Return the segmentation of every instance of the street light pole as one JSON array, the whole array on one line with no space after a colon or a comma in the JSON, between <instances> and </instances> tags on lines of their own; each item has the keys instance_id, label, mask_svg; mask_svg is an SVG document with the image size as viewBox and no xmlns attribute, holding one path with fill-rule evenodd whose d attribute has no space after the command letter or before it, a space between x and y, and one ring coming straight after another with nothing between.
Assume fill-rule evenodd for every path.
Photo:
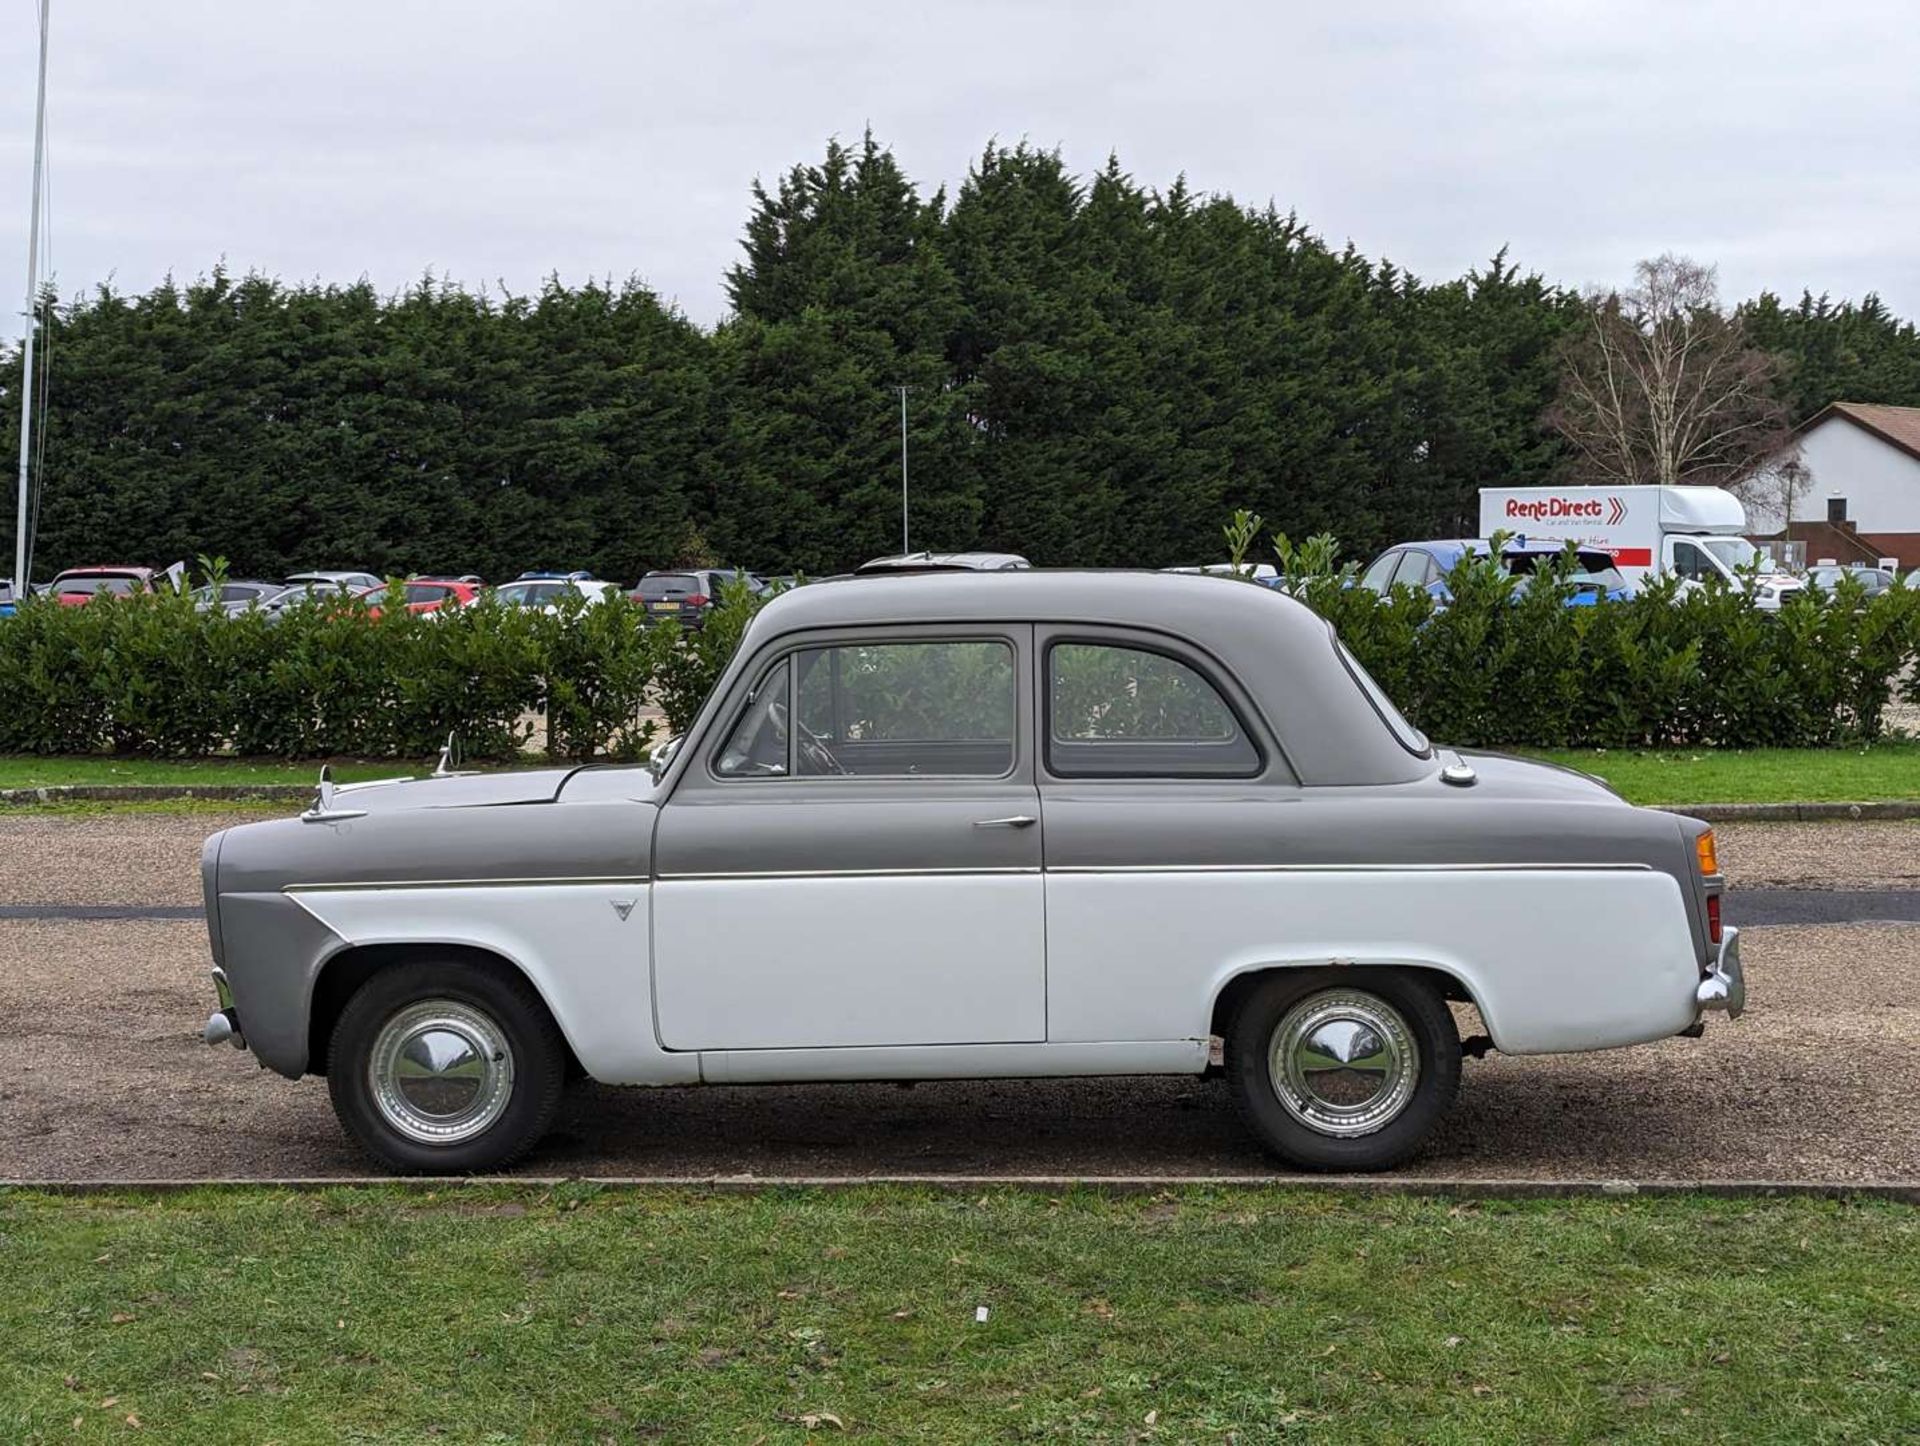
<instances>
[{"instance_id":1,"label":"street light pole","mask_svg":"<svg viewBox=\"0 0 1920 1446\"><path fill-rule=\"evenodd\" d=\"M18 500L13 595L17 606L28 594L27 564L28 546L28 490L30 461L34 355L39 297L38 271L43 181L46 80L50 0L39 0L40 21L32 194L31 198L27 290L26 328L24 337L18 475Z\"/></svg>"},{"instance_id":2,"label":"street light pole","mask_svg":"<svg viewBox=\"0 0 1920 1446\"><path fill-rule=\"evenodd\" d=\"M910 553L909 513L908 508L908 453L907 402L908 386L900 385L897 389L900 395L901 407L901 477L902 499L902 555Z\"/></svg>"}]
</instances>

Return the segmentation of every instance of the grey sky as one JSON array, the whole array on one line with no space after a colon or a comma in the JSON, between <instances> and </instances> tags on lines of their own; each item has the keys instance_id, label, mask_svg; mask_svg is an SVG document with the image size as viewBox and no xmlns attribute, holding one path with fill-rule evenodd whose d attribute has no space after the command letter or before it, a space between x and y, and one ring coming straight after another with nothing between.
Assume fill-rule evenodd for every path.
<instances>
[{"instance_id":1,"label":"grey sky","mask_svg":"<svg viewBox=\"0 0 1920 1446\"><path fill-rule=\"evenodd\" d=\"M1194 188L1295 209L1320 233L1433 278L1457 274L1507 243L1520 264L1574 284L1624 280L1636 258L1673 248L1719 264L1725 294L1877 291L1901 315L1920 316L1920 28L1910 3L1592 0L1370 1L1366 4L1046 3L639 3L386 0L54 0L50 117L54 260L63 294L112 276L125 291L213 265L397 288L429 268L472 285L637 274L703 324L719 319L754 176L769 178L870 124L924 190L957 183L989 137L1056 146L1083 172L1114 151L1142 182L1162 186L1183 170ZM34 0L0 0L0 296L24 285Z\"/></svg>"}]
</instances>

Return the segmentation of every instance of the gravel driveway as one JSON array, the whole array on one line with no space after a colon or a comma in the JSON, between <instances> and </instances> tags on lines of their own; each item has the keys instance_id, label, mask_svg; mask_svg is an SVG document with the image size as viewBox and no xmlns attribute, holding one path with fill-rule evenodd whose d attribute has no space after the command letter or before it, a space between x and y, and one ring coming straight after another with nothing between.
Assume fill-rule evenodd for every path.
<instances>
[{"instance_id":1,"label":"gravel driveway","mask_svg":"<svg viewBox=\"0 0 1920 1446\"><path fill-rule=\"evenodd\" d=\"M1711 1022L1706 1037L1593 1055L1468 1061L1459 1107L1409 1174L1493 1178L1880 1180L1920 1178L1920 926L1856 924L1752 929L1744 939L1753 1005L1739 1023ZM246 1054L201 1045L197 1030L211 1006L204 935L197 921L0 920L0 1178L77 1179L333 1175L371 1172L336 1129L322 1080L287 1081L259 1070ZM1270 1174L1273 1165L1248 1143L1218 1082L1164 1079L652 1090L582 1087L564 1110L557 1133L524 1167L535 1174ZM0 816L0 904L196 904L199 841L232 819L204 815ZM1720 830L1723 864L1736 881L1791 887L1915 887L1920 877L1920 823L1731 826Z\"/></svg>"}]
</instances>

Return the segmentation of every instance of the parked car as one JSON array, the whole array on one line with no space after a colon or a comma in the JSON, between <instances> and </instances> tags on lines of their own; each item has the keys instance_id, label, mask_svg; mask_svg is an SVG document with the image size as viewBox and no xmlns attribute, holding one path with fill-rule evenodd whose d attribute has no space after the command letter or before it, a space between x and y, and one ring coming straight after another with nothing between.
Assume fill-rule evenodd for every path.
<instances>
[{"instance_id":1,"label":"parked car","mask_svg":"<svg viewBox=\"0 0 1920 1446\"><path fill-rule=\"evenodd\" d=\"M457 579L410 578L398 584L408 613L427 614L468 605L478 597L481 588L476 584ZM389 588L386 583L363 591L357 595L367 604L370 615L377 618L381 613Z\"/></svg>"},{"instance_id":2,"label":"parked car","mask_svg":"<svg viewBox=\"0 0 1920 1446\"><path fill-rule=\"evenodd\" d=\"M1491 542L1485 539L1453 539L1400 544L1379 555L1359 576L1357 586L1383 596L1397 585L1428 593L1439 607L1452 601L1447 576L1466 556L1485 557L1491 554ZM1630 594L1626 583L1605 550L1582 548L1577 554L1577 570L1569 576L1573 591L1567 600L1569 606L1590 606L1601 601L1622 599ZM1511 575L1525 579L1551 564L1565 550L1563 541L1508 540L1501 553L1501 567Z\"/></svg>"},{"instance_id":3,"label":"parked car","mask_svg":"<svg viewBox=\"0 0 1920 1446\"><path fill-rule=\"evenodd\" d=\"M626 595L642 608L646 623L675 622L690 631L703 627L707 613L722 601L724 587L736 581L743 581L756 594L767 590L767 584L755 575L740 569L708 568L668 570L649 572Z\"/></svg>"},{"instance_id":4,"label":"parked car","mask_svg":"<svg viewBox=\"0 0 1920 1446\"><path fill-rule=\"evenodd\" d=\"M882 573L959 571L1010 571L1031 569L1032 564L1019 554L977 551L948 553L917 552L872 559L855 570L855 575Z\"/></svg>"},{"instance_id":5,"label":"parked car","mask_svg":"<svg viewBox=\"0 0 1920 1446\"><path fill-rule=\"evenodd\" d=\"M352 592L379 585L384 581L381 577L370 572L345 570L323 570L292 574L285 581L288 587L300 587L318 591L331 590L345 592Z\"/></svg>"},{"instance_id":6,"label":"parked car","mask_svg":"<svg viewBox=\"0 0 1920 1446\"><path fill-rule=\"evenodd\" d=\"M699 716L663 761L321 787L303 816L236 826L209 839L201 864L219 1007L204 1029L288 1078L323 1073L346 1132L391 1169L444 1172L497 1169L531 1148L549 1128L570 1075L627 1085L1204 1073L1221 1036L1228 1087L1256 1136L1290 1165L1337 1170L1388 1168L1418 1150L1450 1105L1466 1054L1595 1051L1697 1033L1705 1011L1739 1014L1745 998L1736 930L1722 926L1722 881L1707 824L1627 804L1594 778L1542 763L1437 749L1399 714L1321 619L1278 591L1154 573L1026 573L825 583L780 595L759 612ZM1488 1035L1461 1040L1450 1002L1473 1003Z\"/></svg>"},{"instance_id":7,"label":"parked car","mask_svg":"<svg viewBox=\"0 0 1920 1446\"><path fill-rule=\"evenodd\" d=\"M1898 580L1897 574L1886 569L1860 564L1831 565L1823 564L1809 568L1805 575L1806 585L1824 593L1832 593L1843 578L1850 577L1860 584L1865 597L1871 598L1895 586Z\"/></svg>"},{"instance_id":8,"label":"parked car","mask_svg":"<svg viewBox=\"0 0 1920 1446\"><path fill-rule=\"evenodd\" d=\"M226 581L216 586L209 584L193 590L197 610L205 612L217 609L231 616L255 607L262 607L286 591L285 583L263 580L238 579Z\"/></svg>"},{"instance_id":9,"label":"parked car","mask_svg":"<svg viewBox=\"0 0 1920 1446\"><path fill-rule=\"evenodd\" d=\"M17 608L14 585L11 579L0 579L0 617L12 616Z\"/></svg>"},{"instance_id":10,"label":"parked car","mask_svg":"<svg viewBox=\"0 0 1920 1446\"><path fill-rule=\"evenodd\" d=\"M353 597L371 585L365 581L371 574L351 572L296 573L275 593L258 604L266 612L268 624L278 624L286 609L308 600L343 599Z\"/></svg>"},{"instance_id":11,"label":"parked car","mask_svg":"<svg viewBox=\"0 0 1920 1446\"><path fill-rule=\"evenodd\" d=\"M75 606L90 603L100 596L123 596L153 590L165 574L159 570L143 566L107 565L69 569L56 575L49 586L49 592L60 606Z\"/></svg>"},{"instance_id":12,"label":"parked car","mask_svg":"<svg viewBox=\"0 0 1920 1446\"><path fill-rule=\"evenodd\" d=\"M619 596L619 585L594 578L584 570L569 573L526 572L514 581L491 589L492 595L500 603L511 606L536 607L555 612L562 598L576 594L594 602L608 601Z\"/></svg>"}]
</instances>

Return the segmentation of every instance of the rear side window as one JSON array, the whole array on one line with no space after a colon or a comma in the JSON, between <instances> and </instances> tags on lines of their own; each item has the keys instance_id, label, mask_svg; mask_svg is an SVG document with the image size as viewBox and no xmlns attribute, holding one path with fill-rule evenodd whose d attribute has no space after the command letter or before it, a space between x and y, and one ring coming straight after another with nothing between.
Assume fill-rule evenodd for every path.
<instances>
[{"instance_id":1,"label":"rear side window","mask_svg":"<svg viewBox=\"0 0 1920 1446\"><path fill-rule=\"evenodd\" d=\"M1432 560L1427 553L1417 550L1408 550L1393 578L1393 585L1422 590L1427 586L1433 569Z\"/></svg>"},{"instance_id":2,"label":"rear side window","mask_svg":"<svg viewBox=\"0 0 1920 1446\"><path fill-rule=\"evenodd\" d=\"M1390 551L1373 562L1362 577L1359 586L1383 595L1388 589L1393 572L1402 555L1399 551Z\"/></svg>"},{"instance_id":3,"label":"rear side window","mask_svg":"<svg viewBox=\"0 0 1920 1446\"><path fill-rule=\"evenodd\" d=\"M1153 651L1104 643L1060 642L1049 649L1047 667L1048 734L1047 753L1049 771L1061 776L1124 777L1239 777L1259 772L1262 758L1231 707L1206 677L1180 659Z\"/></svg>"}]
</instances>

